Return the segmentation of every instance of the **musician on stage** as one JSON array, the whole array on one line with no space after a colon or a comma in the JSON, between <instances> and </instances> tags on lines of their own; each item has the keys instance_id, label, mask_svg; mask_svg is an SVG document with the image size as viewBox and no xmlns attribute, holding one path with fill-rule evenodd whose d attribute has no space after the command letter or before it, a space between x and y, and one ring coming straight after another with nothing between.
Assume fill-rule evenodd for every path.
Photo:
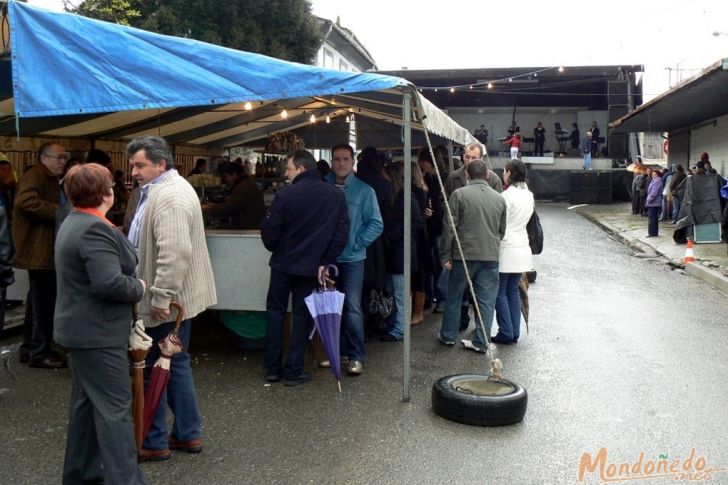
<instances>
[{"instance_id":1,"label":"musician on stage","mask_svg":"<svg viewBox=\"0 0 728 485\"><path fill-rule=\"evenodd\" d=\"M571 149L578 150L580 141L580 131L578 127L577 123L572 123L572 130L570 134L571 145Z\"/></svg>"},{"instance_id":2,"label":"musician on stage","mask_svg":"<svg viewBox=\"0 0 728 485\"><path fill-rule=\"evenodd\" d=\"M597 125L596 121L593 121L590 131L592 135L591 140L592 138L592 154L591 152L592 157L596 157L598 150L598 142L600 131Z\"/></svg>"},{"instance_id":3,"label":"musician on stage","mask_svg":"<svg viewBox=\"0 0 728 485\"><path fill-rule=\"evenodd\" d=\"M511 159L519 159L521 140L521 136L519 132L515 132L515 133L508 137L508 139L502 143L510 146L510 153Z\"/></svg>"},{"instance_id":4,"label":"musician on stage","mask_svg":"<svg viewBox=\"0 0 728 485\"><path fill-rule=\"evenodd\" d=\"M508 130L509 138L513 136L514 134L519 133L520 133L520 127L517 125L515 120L513 120L511 125Z\"/></svg>"},{"instance_id":5,"label":"musician on stage","mask_svg":"<svg viewBox=\"0 0 728 485\"><path fill-rule=\"evenodd\" d=\"M533 129L535 144L534 156L543 156L545 138L545 134L546 130L543 126L541 121L539 121L536 128Z\"/></svg>"}]
</instances>

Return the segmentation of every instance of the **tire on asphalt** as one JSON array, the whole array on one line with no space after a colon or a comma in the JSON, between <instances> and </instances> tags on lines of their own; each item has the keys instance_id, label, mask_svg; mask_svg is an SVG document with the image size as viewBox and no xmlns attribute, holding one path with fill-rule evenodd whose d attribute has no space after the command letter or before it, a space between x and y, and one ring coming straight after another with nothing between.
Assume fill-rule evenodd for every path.
<instances>
[{"instance_id":1,"label":"tire on asphalt","mask_svg":"<svg viewBox=\"0 0 728 485\"><path fill-rule=\"evenodd\" d=\"M526 272L526 275L529 283L532 283L536 281L537 275L537 271L533 270L535 271L530 271Z\"/></svg>"},{"instance_id":2,"label":"tire on asphalt","mask_svg":"<svg viewBox=\"0 0 728 485\"><path fill-rule=\"evenodd\" d=\"M433 384L432 393L432 404L434 412L443 418L464 424L482 426L503 426L517 423L523 420L527 406L527 392L523 387L508 380L499 381L489 380L486 375L460 374L441 378Z\"/></svg>"}]
</instances>

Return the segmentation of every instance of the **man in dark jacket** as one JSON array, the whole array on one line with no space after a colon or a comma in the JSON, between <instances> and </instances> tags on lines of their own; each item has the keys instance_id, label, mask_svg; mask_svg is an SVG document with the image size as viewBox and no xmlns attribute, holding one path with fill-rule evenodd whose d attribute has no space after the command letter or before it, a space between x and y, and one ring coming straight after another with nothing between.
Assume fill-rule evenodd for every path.
<instances>
[{"instance_id":1,"label":"man in dark jacket","mask_svg":"<svg viewBox=\"0 0 728 485\"><path fill-rule=\"evenodd\" d=\"M54 263L54 245L56 216L62 202L59 178L63 173L69 156L62 145L52 142L42 144L38 151L39 162L23 174L18 185L13 211L12 237L16 251L14 267L28 270L30 286L24 325L24 341L20 349L21 362L29 362L32 367L54 369L66 366L66 361L51 349L56 291L56 277Z\"/></svg>"},{"instance_id":2,"label":"man in dark jacket","mask_svg":"<svg viewBox=\"0 0 728 485\"><path fill-rule=\"evenodd\" d=\"M467 181L466 170L468 165L474 160L484 160L485 151L483 146L479 143L471 143L464 148L463 157L463 166L450 174L445 182L445 188L446 196L449 197L457 189L467 185ZM501 193L503 191L502 187L502 183L499 177L493 172L490 166L488 169L485 180L487 184L497 192Z\"/></svg>"},{"instance_id":3,"label":"man in dark jacket","mask_svg":"<svg viewBox=\"0 0 728 485\"><path fill-rule=\"evenodd\" d=\"M242 166L234 163L225 165L222 171L226 184L231 187L231 192L225 202L218 204L206 204L202 206L202 210L218 216L229 216L231 220L230 229L247 230L259 229L261 222L265 215L265 206L262 193L255 184L254 180L246 175Z\"/></svg>"},{"instance_id":4,"label":"man in dark jacket","mask_svg":"<svg viewBox=\"0 0 728 485\"><path fill-rule=\"evenodd\" d=\"M275 382L283 378L289 387L311 381L311 375L303 371L304 355L311 319L303 298L312 293L317 283L323 283L325 276L325 266L334 263L346 245L349 228L348 210L343 192L335 187L322 181L316 168L317 162L311 154L304 150L297 150L288 157L286 175L292 184L278 191L271 207L270 212L261 225L261 235L264 246L272 253L269 264L271 268L270 282L267 298L267 325L265 359L267 382ZM281 368L283 328L289 297L292 293L293 321L286 364Z\"/></svg>"},{"instance_id":5,"label":"man in dark jacket","mask_svg":"<svg viewBox=\"0 0 728 485\"><path fill-rule=\"evenodd\" d=\"M4 208L0 206L0 335L1 337L4 325L6 292L7 287L14 283L14 274L12 266L13 248L9 230L7 216Z\"/></svg>"}]
</instances>

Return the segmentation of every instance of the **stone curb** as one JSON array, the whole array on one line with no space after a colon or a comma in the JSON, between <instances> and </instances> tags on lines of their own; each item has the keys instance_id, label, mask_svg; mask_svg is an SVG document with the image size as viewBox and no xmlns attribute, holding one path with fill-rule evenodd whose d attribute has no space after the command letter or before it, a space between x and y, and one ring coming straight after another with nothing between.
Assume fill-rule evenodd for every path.
<instances>
[{"instance_id":1,"label":"stone curb","mask_svg":"<svg viewBox=\"0 0 728 485\"><path fill-rule=\"evenodd\" d=\"M697 262L685 265L680 261L675 261L663 253L641 241L625 237L614 228L609 225L602 222L590 214L577 210L576 212L609 234L617 240L631 248L633 250L640 253L652 252L663 257L674 266L684 267L686 274L696 277L710 284L723 292L728 294L728 279L721 272L715 271Z\"/></svg>"}]
</instances>

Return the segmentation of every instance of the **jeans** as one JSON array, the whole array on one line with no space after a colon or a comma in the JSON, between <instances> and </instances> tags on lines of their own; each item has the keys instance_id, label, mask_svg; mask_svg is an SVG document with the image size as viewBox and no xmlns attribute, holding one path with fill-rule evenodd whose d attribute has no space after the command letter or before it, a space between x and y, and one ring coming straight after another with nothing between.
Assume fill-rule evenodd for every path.
<instances>
[{"instance_id":1,"label":"jeans","mask_svg":"<svg viewBox=\"0 0 728 485\"><path fill-rule=\"evenodd\" d=\"M499 285L496 303L496 316L499 327L498 338L508 341L517 341L520 335L520 322L521 312L520 303L519 284L521 277L521 273L499 273Z\"/></svg>"},{"instance_id":2,"label":"jeans","mask_svg":"<svg viewBox=\"0 0 728 485\"><path fill-rule=\"evenodd\" d=\"M393 325L389 333L390 334L398 339L402 340L404 333L404 312L405 308L404 281L404 274L390 274L395 306L392 316Z\"/></svg>"},{"instance_id":3,"label":"jeans","mask_svg":"<svg viewBox=\"0 0 728 485\"><path fill-rule=\"evenodd\" d=\"M658 236L658 231L659 227L658 218L660 207L647 207L648 217L648 236Z\"/></svg>"},{"instance_id":4,"label":"jeans","mask_svg":"<svg viewBox=\"0 0 728 485\"><path fill-rule=\"evenodd\" d=\"M201 419L198 407L188 351L191 334L191 320L187 319L182 321L179 332L179 336L183 346L182 351L173 355L170 364L170 377L166 389L161 395L159 407L149 432L144 441L143 447L150 450L168 449L167 404L172 411L174 419L171 435L176 439L186 441L197 439L201 436ZM160 355L159 342L172 332L175 326L175 322L168 322L161 325L146 329L146 333L152 338L154 342L146 359L145 381L148 381L152 367Z\"/></svg>"},{"instance_id":5,"label":"jeans","mask_svg":"<svg viewBox=\"0 0 728 485\"><path fill-rule=\"evenodd\" d=\"M56 293L56 272L51 270L29 270L29 288L23 332L24 340L20 351L28 351L31 361L40 361L52 355L51 343L53 336L53 327Z\"/></svg>"},{"instance_id":6,"label":"jeans","mask_svg":"<svg viewBox=\"0 0 728 485\"><path fill-rule=\"evenodd\" d=\"M586 170L591 170L591 162L592 154L590 153L584 153L583 156L583 169Z\"/></svg>"},{"instance_id":7,"label":"jeans","mask_svg":"<svg viewBox=\"0 0 728 485\"><path fill-rule=\"evenodd\" d=\"M499 283L498 261L467 261L470 274L478 302L478 306L486 328L486 332L490 335ZM468 287L463 262L455 259L450 275L449 288L444 310L440 333L440 338L445 341L453 341L457 338L460 320L462 296ZM486 338L482 331L480 324L476 321L476 333L473 342L477 347L485 348Z\"/></svg>"},{"instance_id":8,"label":"jeans","mask_svg":"<svg viewBox=\"0 0 728 485\"><path fill-rule=\"evenodd\" d=\"M679 197L673 196L673 200L672 221L676 222L678 218L680 210L681 204Z\"/></svg>"},{"instance_id":9,"label":"jeans","mask_svg":"<svg viewBox=\"0 0 728 485\"><path fill-rule=\"evenodd\" d=\"M341 336L341 356L345 356L352 360L363 362L365 358L363 318L363 313L361 305L364 273L364 260L355 262L337 263L339 274L337 285L338 289L345 294Z\"/></svg>"},{"instance_id":10,"label":"jeans","mask_svg":"<svg viewBox=\"0 0 728 485\"><path fill-rule=\"evenodd\" d=\"M266 304L267 316L267 323L264 361L267 375L282 375L287 379L292 380L300 377L304 368L305 349L312 324L312 320L304 299L314 291L316 284L316 278L291 274L271 269L270 281ZM292 308L293 316L287 358L282 370L281 366L283 346L284 322L288 309L288 302L292 292Z\"/></svg>"}]
</instances>

